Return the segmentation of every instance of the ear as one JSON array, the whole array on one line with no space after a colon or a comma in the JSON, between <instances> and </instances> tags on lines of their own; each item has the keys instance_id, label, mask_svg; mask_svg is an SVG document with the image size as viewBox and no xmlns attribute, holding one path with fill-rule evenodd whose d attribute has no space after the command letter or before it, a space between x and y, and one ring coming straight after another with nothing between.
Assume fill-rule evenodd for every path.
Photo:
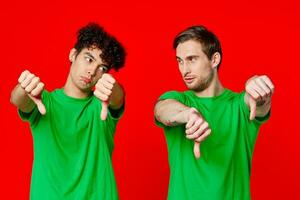
<instances>
[{"instance_id":1,"label":"ear","mask_svg":"<svg viewBox=\"0 0 300 200\"><path fill-rule=\"evenodd\" d=\"M70 62L74 62L75 59L77 54L77 50L74 48L73 48L70 50L69 57Z\"/></svg>"},{"instance_id":2,"label":"ear","mask_svg":"<svg viewBox=\"0 0 300 200\"><path fill-rule=\"evenodd\" d=\"M213 70L214 69L216 69L219 64L221 60L221 56L219 52L215 52L213 55L211 61Z\"/></svg>"}]
</instances>

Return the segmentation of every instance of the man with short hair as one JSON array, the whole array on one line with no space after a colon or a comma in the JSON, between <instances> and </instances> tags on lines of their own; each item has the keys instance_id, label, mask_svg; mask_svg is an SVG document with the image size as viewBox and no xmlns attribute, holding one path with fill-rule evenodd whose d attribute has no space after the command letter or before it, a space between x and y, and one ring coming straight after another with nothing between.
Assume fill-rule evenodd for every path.
<instances>
[{"instance_id":1,"label":"man with short hair","mask_svg":"<svg viewBox=\"0 0 300 200\"><path fill-rule=\"evenodd\" d=\"M162 95L156 104L155 111L156 123L164 129L168 148L170 172L168 199L189 200L203 199L212 200L241 200L250 199L250 175L253 150L260 125L270 117L271 99L275 87L267 76L255 76L248 80L245 88L245 92L237 93L223 87L218 76L218 71L222 58L222 52L220 43L217 37L203 26L192 26L178 34L173 43L180 72L188 90L183 92L171 91Z\"/></svg>"},{"instance_id":2,"label":"man with short hair","mask_svg":"<svg viewBox=\"0 0 300 200\"><path fill-rule=\"evenodd\" d=\"M69 54L69 59L71 63L70 72L64 87L50 92L44 90L44 85L37 76L27 70L20 75L18 82L11 95L11 101L18 109L20 117L30 123L34 144L34 157L31 184L30 199L35 200L84 200L106 200L118 199L117 189L113 171L112 161L113 139L117 123L124 110L124 91L121 86L108 71L113 68L117 70L123 66L125 61L125 50L117 40L97 24L91 23L79 30L76 44Z\"/></svg>"}]
</instances>

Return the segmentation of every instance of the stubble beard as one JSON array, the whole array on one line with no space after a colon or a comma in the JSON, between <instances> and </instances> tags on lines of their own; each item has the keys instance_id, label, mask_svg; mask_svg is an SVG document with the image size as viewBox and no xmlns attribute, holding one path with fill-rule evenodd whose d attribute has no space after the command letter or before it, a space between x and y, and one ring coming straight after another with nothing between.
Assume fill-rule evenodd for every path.
<instances>
[{"instance_id":1,"label":"stubble beard","mask_svg":"<svg viewBox=\"0 0 300 200\"><path fill-rule=\"evenodd\" d=\"M197 92L201 92L203 91L209 87L214 77L214 70L211 69L208 75L204 78L200 79L200 81L194 86L187 87L189 88L189 89L194 91Z\"/></svg>"}]
</instances>

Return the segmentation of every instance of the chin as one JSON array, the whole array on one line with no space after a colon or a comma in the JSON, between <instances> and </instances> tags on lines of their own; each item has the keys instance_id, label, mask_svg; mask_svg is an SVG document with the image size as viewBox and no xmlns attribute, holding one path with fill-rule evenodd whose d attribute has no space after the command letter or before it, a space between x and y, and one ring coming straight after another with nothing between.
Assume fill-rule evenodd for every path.
<instances>
[{"instance_id":1,"label":"chin","mask_svg":"<svg viewBox=\"0 0 300 200\"><path fill-rule=\"evenodd\" d=\"M200 84L196 85L198 84L194 84L192 85L187 85L187 88L190 90L192 90L196 92L201 92L204 91L207 87L208 89L208 85L204 84Z\"/></svg>"}]
</instances>

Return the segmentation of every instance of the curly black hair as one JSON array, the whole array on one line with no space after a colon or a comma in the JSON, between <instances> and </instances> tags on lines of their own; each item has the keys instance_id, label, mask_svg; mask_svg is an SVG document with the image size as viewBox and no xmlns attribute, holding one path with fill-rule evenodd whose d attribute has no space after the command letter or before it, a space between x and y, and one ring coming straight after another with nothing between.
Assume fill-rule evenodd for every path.
<instances>
[{"instance_id":1,"label":"curly black hair","mask_svg":"<svg viewBox=\"0 0 300 200\"><path fill-rule=\"evenodd\" d=\"M126 53L124 48L120 42L114 37L105 31L102 27L95 23L90 23L80 29L77 34L77 40L74 47L77 51L77 54L79 54L83 48L99 48L102 52L100 56L103 61L108 65L109 69L113 67L116 71L117 70L124 66L125 61Z\"/></svg>"}]
</instances>

